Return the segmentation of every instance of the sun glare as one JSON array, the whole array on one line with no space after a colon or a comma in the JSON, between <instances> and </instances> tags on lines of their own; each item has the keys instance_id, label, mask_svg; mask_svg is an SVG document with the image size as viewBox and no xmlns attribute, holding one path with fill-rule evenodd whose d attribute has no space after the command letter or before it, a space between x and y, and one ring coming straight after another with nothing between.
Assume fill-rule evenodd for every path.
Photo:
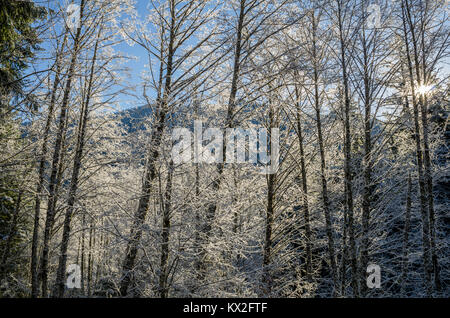
<instances>
[{"instance_id":1,"label":"sun glare","mask_svg":"<svg viewBox=\"0 0 450 318\"><path fill-rule=\"evenodd\" d=\"M432 87L433 86L422 85L418 87L417 90L418 93L424 95L422 94L426 94L431 91Z\"/></svg>"}]
</instances>

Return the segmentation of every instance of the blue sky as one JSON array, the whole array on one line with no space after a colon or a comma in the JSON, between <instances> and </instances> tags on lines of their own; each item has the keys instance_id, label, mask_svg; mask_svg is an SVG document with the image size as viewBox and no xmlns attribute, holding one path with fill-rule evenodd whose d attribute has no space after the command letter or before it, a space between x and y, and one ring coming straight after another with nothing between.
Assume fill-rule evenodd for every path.
<instances>
[{"instance_id":1,"label":"blue sky","mask_svg":"<svg viewBox=\"0 0 450 318\"><path fill-rule=\"evenodd\" d=\"M141 83L141 74L144 69L149 63L146 51L138 45L130 46L125 41L117 46L116 44L115 50L122 52L124 54L134 58L126 61L124 65L129 69L131 75L127 78L127 82L133 86L136 86L136 90L134 94L138 95L138 98L123 94L119 98L119 104L121 109L139 106L143 104L143 99L139 98L142 94L140 91L142 86ZM136 9L140 19L145 18L148 12L147 7L149 3L149 0L135 0ZM441 75L445 77L450 75L450 67L448 63L444 63ZM156 95L150 89L147 93L149 97L153 97ZM42 46L44 50L49 48L44 43ZM63 0L60 3L62 5L67 1ZM75 3L79 3L79 0L76 0ZM46 67L47 63L41 67Z\"/></svg>"},{"instance_id":2,"label":"blue sky","mask_svg":"<svg viewBox=\"0 0 450 318\"><path fill-rule=\"evenodd\" d=\"M148 64L148 58L144 49L137 45L130 46L124 41L114 47L114 50L121 52L122 54L131 57L124 62L123 66L129 68L130 75L126 79L127 83L133 86L141 87L141 74L144 69L144 66ZM35 69L29 67L28 72L33 72L37 69L44 70L54 62L52 60L48 60L47 58L49 54L53 49L54 43L52 42L45 41L40 44L42 51L37 53L37 57L43 58L34 65ZM142 105L142 100L138 100L126 94L119 95L119 101L120 109L124 109L137 106ZM148 0L135 0L136 8L140 18L144 18L148 11L147 6L149 2ZM60 6L62 7L71 2L64 0L53 2L53 5ZM148 96L153 97L153 92L148 91ZM81 0L75 0L74 3L79 4ZM143 95L138 92L134 92L134 94ZM40 4L39 0L35 3Z\"/></svg>"},{"instance_id":3,"label":"blue sky","mask_svg":"<svg viewBox=\"0 0 450 318\"><path fill-rule=\"evenodd\" d=\"M146 51L141 46L137 45L131 46L124 42L116 46L116 50L117 50L131 57L133 57L136 59L129 59L125 65L129 68L130 74L129 80L131 85L137 86L135 94L141 95L140 90L141 74L144 69L145 65L148 65L148 57ZM122 95L120 105L121 109L125 109L142 105L142 101L133 100L127 95ZM147 8L149 1L147 0L136 0L136 9L141 19L145 17L149 13ZM147 92L148 96L154 97L154 92Z\"/></svg>"}]
</instances>

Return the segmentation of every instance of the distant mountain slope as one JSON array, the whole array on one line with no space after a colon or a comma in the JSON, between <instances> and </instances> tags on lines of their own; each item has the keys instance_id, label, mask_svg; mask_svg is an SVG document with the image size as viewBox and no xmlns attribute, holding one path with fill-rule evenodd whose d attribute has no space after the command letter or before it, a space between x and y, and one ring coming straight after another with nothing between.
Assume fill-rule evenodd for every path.
<instances>
[{"instance_id":1,"label":"distant mountain slope","mask_svg":"<svg viewBox=\"0 0 450 318\"><path fill-rule=\"evenodd\" d=\"M135 108L131 108L118 112L116 116L120 117L122 123L126 129L127 133L132 133L141 130L147 130L147 124L150 120L152 116L153 111L151 107L147 105L141 106Z\"/></svg>"}]
</instances>

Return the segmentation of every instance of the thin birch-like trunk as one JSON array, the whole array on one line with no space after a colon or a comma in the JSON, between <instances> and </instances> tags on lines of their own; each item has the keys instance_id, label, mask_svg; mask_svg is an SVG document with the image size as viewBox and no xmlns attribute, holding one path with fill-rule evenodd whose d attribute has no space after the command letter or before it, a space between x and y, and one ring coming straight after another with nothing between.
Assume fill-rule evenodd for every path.
<instances>
[{"instance_id":1,"label":"thin birch-like trunk","mask_svg":"<svg viewBox=\"0 0 450 318\"><path fill-rule=\"evenodd\" d=\"M431 258L429 236L429 219L427 205L426 193L423 168L423 154L421 144L421 140L419 118L419 111L416 96L416 92L414 80L413 69L409 47L409 43L406 22L406 11L403 0L402 3L402 7L403 27L407 61L411 90L413 109L415 131L416 153L419 182L419 194L420 206L422 221L422 235L424 278L424 284L427 295L431 296L432 292L431 279Z\"/></svg>"},{"instance_id":2,"label":"thin birch-like trunk","mask_svg":"<svg viewBox=\"0 0 450 318\"><path fill-rule=\"evenodd\" d=\"M38 178L36 189L34 211L34 219L30 266L31 278L31 298L37 298L39 294L38 250L39 242L39 226L42 191L44 187L45 168L47 151L48 151L48 142L50 130L50 126L54 116L54 108L56 101L57 90L61 79L61 55L66 44L67 34L65 34L61 47L56 53L56 67L55 77L52 89L51 97L47 115L47 118L42 137L43 141L42 142L39 165Z\"/></svg>"},{"instance_id":3,"label":"thin birch-like trunk","mask_svg":"<svg viewBox=\"0 0 450 318\"><path fill-rule=\"evenodd\" d=\"M69 193L67 207L64 220L62 240L60 250L60 256L57 274L56 285L56 297L64 297L64 283L66 271L67 253L70 237L70 227L73 214L75 207L76 194L78 189L79 177L81 167L81 163L84 151L86 130L88 119L90 101L94 77L95 67L97 56L98 45L100 40L101 28L100 26L97 40L95 44L86 96L86 99L83 104L80 114L77 141L73 166Z\"/></svg>"},{"instance_id":4,"label":"thin birch-like trunk","mask_svg":"<svg viewBox=\"0 0 450 318\"><path fill-rule=\"evenodd\" d=\"M174 166L172 159L169 164L166 188L164 200L163 216L162 225L162 238L161 251L160 266L159 289L161 298L168 298L168 281L169 271L168 267L169 251L169 247L171 219L171 209L172 187L172 182Z\"/></svg>"}]
</instances>

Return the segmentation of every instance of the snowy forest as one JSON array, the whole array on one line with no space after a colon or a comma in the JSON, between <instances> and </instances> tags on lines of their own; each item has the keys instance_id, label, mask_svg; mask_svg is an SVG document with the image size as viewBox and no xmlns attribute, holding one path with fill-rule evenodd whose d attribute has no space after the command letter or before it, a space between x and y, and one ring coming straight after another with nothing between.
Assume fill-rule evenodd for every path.
<instances>
[{"instance_id":1,"label":"snowy forest","mask_svg":"<svg viewBox=\"0 0 450 318\"><path fill-rule=\"evenodd\" d=\"M0 0L0 298L96 297L189 298L269 298L450 297L450 171L449 167L450 5L443 0ZM269 153L277 145L278 155L270 157L260 152L256 162L243 162L251 155L251 136L234 140L244 146L243 159L212 162L194 159L199 147L213 156L236 153L213 132L254 131L260 129L270 132L266 139L259 139ZM193 142L194 155L183 150L183 161L173 157L174 148ZM174 131L181 128L203 140L173 139ZM276 165L274 170L261 169L269 163Z\"/></svg>"}]
</instances>

